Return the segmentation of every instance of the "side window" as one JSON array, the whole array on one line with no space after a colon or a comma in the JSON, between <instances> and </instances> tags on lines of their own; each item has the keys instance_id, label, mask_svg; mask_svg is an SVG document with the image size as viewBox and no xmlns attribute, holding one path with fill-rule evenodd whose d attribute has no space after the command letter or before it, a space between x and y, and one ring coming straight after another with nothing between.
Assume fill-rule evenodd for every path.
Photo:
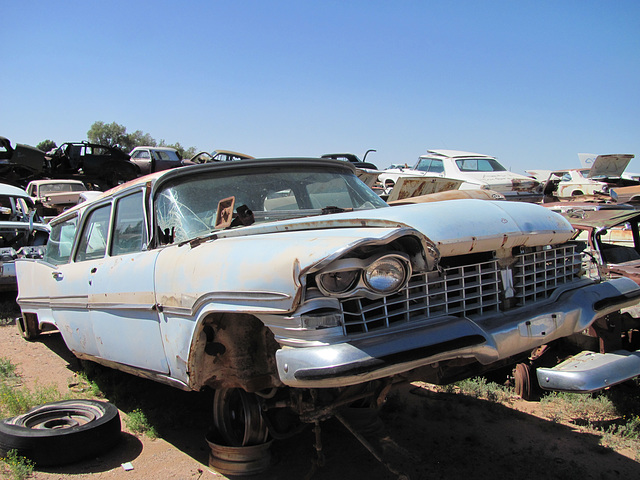
<instances>
[{"instance_id":1,"label":"side window","mask_svg":"<svg viewBox=\"0 0 640 480\"><path fill-rule=\"evenodd\" d=\"M440 173L444 172L444 168L443 161L441 160L432 160L432 162L430 166L428 171L431 172L436 173Z\"/></svg>"},{"instance_id":2,"label":"side window","mask_svg":"<svg viewBox=\"0 0 640 480\"><path fill-rule=\"evenodd\" d=\"M416 170L428 172L431 164L431 159L421 159L416 167Z\"/></svg>"},{"instance_id":3,"label":"side window","mask_svg":"<svg viewBox=\"0 0 640 480\"><path fill-rule=\"evenodd\" d=\"M49 263L56 265L68 263L70 258L74 239L77 227L77 216L63 222L57 223L51 227L51 231L44 255L43 260Z\"/></svg>"},{"instance_id":4,"label":"side window","mask_svg":"<svg viewBox=\"0 0 640 480\"><path fill-rule=\"evenodd\" d=\"M90 213L85 223L76 256L76 261L81 261L105 257L107 241L111 208L110 204L96 209Z\"/></svg>"},{"instance_id":5,"label":"side window","mask_svg":"<svg viewBox=\"0 0 640 480\"><path fill-rule=\"evenodd\" d=\"M136 252L140 252L145 241L144 228L145 223L144 221L143 194L140 192L120 199L116 204L115 217L111 255L118 255Z\"/></svg>"},{"instance_id":6,"label":"side window","mask_svg":"<svg viewBox=\"0 0 640 480\"><path fill-rule=\"evenodd\" d=\"M466 171L473 172L478 171L478 161L475 159L470 159L466 160L457 160L456 163L457 164L460 171Z\"/></svg>"}]
</instances>

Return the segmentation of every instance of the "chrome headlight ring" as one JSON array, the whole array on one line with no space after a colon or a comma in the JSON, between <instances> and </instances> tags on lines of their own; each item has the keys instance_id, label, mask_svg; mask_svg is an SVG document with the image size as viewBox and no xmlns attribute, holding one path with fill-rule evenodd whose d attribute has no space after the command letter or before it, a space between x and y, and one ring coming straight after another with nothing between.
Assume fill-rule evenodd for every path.
<instances>
[{"instance_id":1,"label":"chrome headlight ring","mask_svg":"<svg viewBox=\"0 0 640 480\"><path fill-rule=\"evenodd\" d=\"M410 258L402 253L384 253L364 259L353 258L337 260L330 265L317 275L316 280L319 289L324 295L333 297L344 298L358 294L367 297L375 298L394 293L405 287L412 273Z\"/></svg>"},{"instance_id":2,"label":"chrome headlight ring","mask_svg":"<svg viewBox=\"0 0 640 480\"><path fill-rule=\"evenodd\" d=\"M397 255L384 255L373 262L363 272L362 277L364 284L372 291L381 295L387 295L395 292L405 286L410 276L410 264L405 257Z\"/></svg>"}]
</instances>

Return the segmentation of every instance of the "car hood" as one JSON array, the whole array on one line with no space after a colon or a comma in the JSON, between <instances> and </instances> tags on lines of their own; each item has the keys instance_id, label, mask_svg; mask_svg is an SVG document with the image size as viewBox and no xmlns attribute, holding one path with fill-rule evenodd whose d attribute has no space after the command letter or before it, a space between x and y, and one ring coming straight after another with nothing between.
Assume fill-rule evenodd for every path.
<instances>
[{"instance_id":1,"label":"car hood","mask_svg":"<svg viewBox=\"0 0 640 480\"><path fill-rule=\"evenodd\" d=\"M612 154L604 155L582 154L578 154L582 164L586 167L591 167L587 178L600 177L621 177L627 166L634 157L632 154Z\"/></svg>"},{"instance_id":2,"label":"car hood","mask_svg":"<svg viewBox=\"0 0 640 480\"><path fill-rule=\"evenodd\" d=\"M240 229L217 232L218 238L304 230L330 230L340 228L413 228L440 246L442 255L469 253L523 245L530 246L563 243L572 236L572 226L561 216L539 205L523 202L512 202L469 199L457 199L449 201L391 207L301 218L269 223L258 224Z\"/></svg>"}]
</instances>

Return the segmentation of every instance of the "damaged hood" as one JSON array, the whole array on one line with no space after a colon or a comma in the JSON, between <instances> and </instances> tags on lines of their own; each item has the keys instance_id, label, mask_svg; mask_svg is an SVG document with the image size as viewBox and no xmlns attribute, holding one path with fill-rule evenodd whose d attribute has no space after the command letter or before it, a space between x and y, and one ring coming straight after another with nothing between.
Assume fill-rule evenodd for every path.
<instances>
[{"instance_id":1,"label":"damaged hood","mask_svg":"<svg viewBox=\"0 0 640 480\"><path fill-rule=\"evenodd\" d=\"M217 232L216 236L220 238L293 231L328 230L343 228L413 228L439 246L442 255L454 255L521 246L533 246L562 243L568 240L573 232L572 226L560 215L538 205L522 202L491 201L472 199L459 199L447 201L392 207L302 218L254 225L240 229Z\"/></svg>"}]
</instances>

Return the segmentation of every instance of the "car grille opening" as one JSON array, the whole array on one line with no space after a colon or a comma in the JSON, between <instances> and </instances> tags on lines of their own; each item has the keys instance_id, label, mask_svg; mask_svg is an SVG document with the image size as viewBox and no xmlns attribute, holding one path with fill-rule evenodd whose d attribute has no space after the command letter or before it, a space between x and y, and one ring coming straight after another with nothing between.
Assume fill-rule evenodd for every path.
<instances>
[{"instance_id":1,"label":"car grille opening","mask_svg":"<svg viewBox=\"0 0 640 480\"><path fill-rule=\"evenodd\" d=\"M344 331L345 335L370 332L391 327L400 323L409 323L429 319L436 323L440 317L449 316L466 317L472 319L498 312L507 308L501 300L505 298L501 269L497 259L487 261L445 268L440 271L423 272L414 274L405 288L395 294L376 299L356 298L342 299L341 306L344 317ZM514 294L508 308L520 307L548 298L558 286L567 284L579 278L581 267L580 255L576 253L574 245L564 245L556 248L547 248L536 251L532 249L526 250L515 256L515 262L511 268Z\"/></svg>"}]
</instances>

